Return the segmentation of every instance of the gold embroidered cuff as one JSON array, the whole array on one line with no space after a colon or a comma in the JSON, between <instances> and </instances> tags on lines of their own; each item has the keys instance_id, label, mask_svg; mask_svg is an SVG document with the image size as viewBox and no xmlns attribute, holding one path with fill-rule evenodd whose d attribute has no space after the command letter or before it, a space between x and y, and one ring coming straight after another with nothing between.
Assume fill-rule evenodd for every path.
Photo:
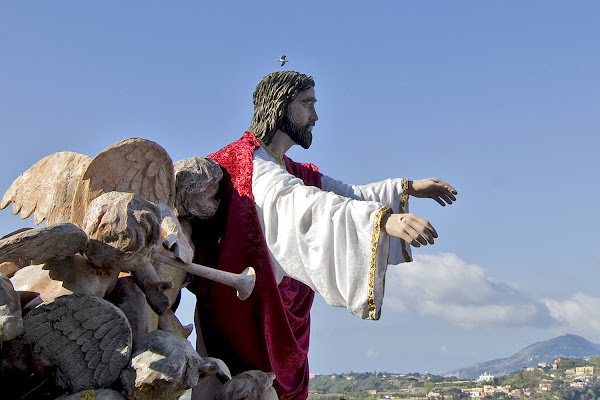
<instances>
[{"instance_id":1,"label":"gold embroidered cuff","mask_svg":"<svg viewBox=\"0 0 600 400\"><path fill-rule=\"evenodd\" d=\"M402 178L402 184L401 182L402 191L399 208L399 213L405 213L406 206L408 198L408 184L409 180L406 178Z\"/></svg>"},{"instance_id":2,"label":"gold embroidered cuff","mask_svg":"<svg viewBox=\"0 0 600 400\"><path fill-rule=\"evenodd\" d=\"M371 241L371 256L369 262L368 291L367 296L368 312L368 319L375 320L379 319L379 314L376 307L374 295L375 276L376 268L376 260L377 252L381 230L381 220L384 214L393 212L388 206L383 206L378 209L375 215L373 223L373 233Z\"/></svg>"},{"instance_id":3,"label":"gold embroidered cuff","mask_svg":"<svg viewBox=\"0 0 600 400\"><path fill-rule=\"evenodd\" d=\"M409 194L408 193L408 184L409 180L406 178L402 178L402 191L399 208L399 213L407 213L407 203ZM405 261L408 262L412 261L412 258L408 250L408 244L404 240L400 239L400 244L403 256Z\"/></svg>"}]
</instances>

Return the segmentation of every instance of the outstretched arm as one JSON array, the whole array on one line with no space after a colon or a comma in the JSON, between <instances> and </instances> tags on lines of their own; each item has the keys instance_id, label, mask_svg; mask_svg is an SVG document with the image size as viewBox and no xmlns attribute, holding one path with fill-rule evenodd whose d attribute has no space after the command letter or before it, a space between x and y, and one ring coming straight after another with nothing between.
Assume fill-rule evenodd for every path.
<instances>
[{"instance_id":1,"label":"outstretched arm","mask_svg":"<svg viewBox=\"0 0 600 400\"><path fill-rule=\"evenodd\" d=\"M389 258L390 237L382 229L381 219L388 209L384 204L372 201L355 200L313 187L308 187L275 163L268 161L268 154L261 149L257 149L254 154L253 163L252 189L257 212L269 250L276 280L288 276L306 284L321 294L328 304L347 308L353 314L364 319L378 319L384 292L384 280ZM410 261L410 256L395 262Z\"/></svg>"},{"instance_id":2,"label":"outstretched arm","mask_svg":"<svg viewBox=\"0 0 600 400\"><path fill-rule=\"evenodd\" d=\"M457 191L452 186L441 180L436 178L430 178L408 182L408 195L421 198L432 198L442 206L453 203L456 199Z\"/></svg>"},{"instance_id":3,"label":"outstretched arm","mask_svg":"<svg viewBox=\"0 0 600 400\"><path fill-rule=\"evenodd\" d=\"M435 199L440 205L452 204L456 199L457 191L449 184L439 179L433 178L412 181L408 181L405 190L400 186L402 179L390 179L372 184L360 186L348 185L323 175L322 181L325 190L329 190L346 197L363 200L379 201L391 207L397 202L385 199L398 198L404 193L410 196ZM382 219L381 229L390 235L401 239L410 245L418 248L422 245L433 244L438 235L429 222L412 214L407 214L407 203L397 213L384 215Z\"/></svg>"}]
</instances>

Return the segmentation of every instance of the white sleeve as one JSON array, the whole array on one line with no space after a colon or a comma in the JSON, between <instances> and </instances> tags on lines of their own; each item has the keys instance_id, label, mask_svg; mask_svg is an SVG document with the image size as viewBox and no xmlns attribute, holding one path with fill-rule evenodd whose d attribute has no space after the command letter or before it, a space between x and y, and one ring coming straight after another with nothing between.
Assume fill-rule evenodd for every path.
<instances>
[{"instance_id":1,"label":"white sleeve","mask_svg":"<svg viewBox=\"0 0 600 400\"><path fill-rule=\"evenodd\" d=\"M379 202L391 208L394 213L409 213L408 198L408 179L404 178L388 179L378 182L359 186L346 184L323 174L321 178L322 189L328 191L350 198L358 200L366 200ZM390 249L388 259L389 264L397 264L412 261L412 257L410 245L400 239L395 237L390 237Z\"/></svg>"},{"instance_id":2,"label":"white sleeve","mask_svg":"<svg viewBox=\"0 0 600 400\"><path fill-rule=\"evenodd\" d=\"M388 208L379 202L367 201L358 201L313 187L305 186L301 180L290 174L270 157L263 149L259 148L254 152L252 188L258 214L278 281L286 275L303 282L322 295L328 304L347 308L353 314L364 319L378 319L383 298L389 245L389 236L379 229L381 217Z\"/></svg>"}]
</instances>

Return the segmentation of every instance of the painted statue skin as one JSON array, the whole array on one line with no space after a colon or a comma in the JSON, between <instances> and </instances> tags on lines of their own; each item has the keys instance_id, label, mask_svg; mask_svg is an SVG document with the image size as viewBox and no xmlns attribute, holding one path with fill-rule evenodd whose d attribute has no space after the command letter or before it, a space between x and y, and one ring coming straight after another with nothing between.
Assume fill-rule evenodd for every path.
<instances>
[{"instance_id":1,"label":"painted statue skin","mask_svg":"<svg viewBox=\"0 0 600 400\"><path fill-rule=\"evenodd\" d=\"M293 248L281 252L283 261L279 262L277 253L281 244L270 239L270 221L276 218L281 225L289 224L288 216L297 214L296 210L281 209L274 214L282 217L269 219L264 210L272 205L262 203L266 197L254 190L261 187L259 173L272 167L279 170L273 176L290 176L272 184L262 182L262 187L286 186L288 181L293 183L289 190L292 194L296 188L311 198L322 196L336 196L334 201L361 206L365 199L350 197L345 198L335 189L333 193L306 186L282 170L286 169L291 174L297 176L285 154L295 144L308 149L312 143L312 130L318 118L315 108L316 98L312 77L289 71L269 74L258 84L253 97L255 110L250 127L242 138L209 157L220 163L229 174L234 186L228 193L233 192L233 199L242 197L256 199L253 215L239 214L245 217L259 214L260 227L252 232L262 234L262 246L268 246L270 261L256 267L259 280L269 274L274 275L272 286L257 286L257 297L262 300L253 299L254 295L248 300L248 313L257 314L267 322L258 328L248 325L239 327L233 323L225 329L212 325L211 317L219 314L200 310L203 304L201 292L198 303L200 312L201 333L204 337L209 355L216 350L215 356L223 359L236 375L244 369L260 369L277 374L274 384L280 399L291 399L306 398L308 384L306 354L308 350L308 338L300 340L297 354L287 346L282 355L280 343L285 343L284 339L267 339L272 347L263 343L253 343L253 347L262 346L268 354L268 360L261 359L261 354L254 362L249 354L257 355L255 347L246 351L243 347L244 333L258 329L261 333L256 337L271 337L278 327L273 325L274 314L265 316L260 313L268 312L272 304L272 293L265 294L266 290L280 293L279 300L284 309L291 304L302 304L306 313L299 320L295 314L292 325L308 330L308 312L312 303L312 297L306 295L302 288L298 290L298 297L284 293L281 285L285 284L287 290L290 279L300 285L305 284L311 289L320 292L329 304L345 306L354 314L364 319L378 319L383 291L381 281L385 271L375 273L375 280L380 280L380 290L375 289L378 304L369 304L366 310L368 298L357 307L349 305L355 301L346 298L346 292L341 300L329 295L303 270L286 269L292 258L303 258L295 256ZM440 179L427 179L411 181L398 179L386 185L397 186L396 206L378 200L368 201L377 213L363 215L361 225L373 230L373 237L381 231L381 237L397 237L410 248L434 243L437 233L431 224L424 219L406 212L407 207L398 208L397 199L401 193L404 200L409 196L431 198L443 206L456 200L456 189ZM244 237L242 232L236 229L232 232L226 229L220 244L238 240L241 247L249 237ZM219 353L219 347L226 347L226 342L233 348L232 341L242 342L239 355ZM316 226L330 222L325 218L307 219L315 222L297 229L299 231L309 231ZM221 297L207 308L223 307L221 313L226 313L226 299ZM252 161L246 170L238 171L238 165L248 154ZM231 253L238 250L232 249L228 255L221 246L217 259L233 260ZM320 174L314 166L311 172L323 179L324 185L331 186L332 179ZM232 335L226 339L221 338L228 330L238 332L241 339ZM252 179L250 193L235 192L240 188L250 187L246 179ZM372 238L368 232L368 238L358 245L368 247ZM387 264L387 254L383 254L376 263ZM291 241L303 246L304 237L300 236ZM289 336L305 338L292 328ZM209 398L197 391L193 399ZM257 259L241 256L249 262L264 262ZM339 274L342 267L335 265L333 275ZM299 359L292 368L287 362L291 359ZM227 213L240 213L231 205ZM221 296L215 288L210 295ZM401 260L410 262L410 254ZM237 307L237 303L229 303L230 308ZM288 233L282 232L281 237L289 237ZM298 253L307 254L304 250L299 248ZM215 267L219 268L223 265L217 261ZM353 275L351 270L340 272ZM252 301L256 301L256 307L252 308ZM391 208L401 212L392 213ZM297 367L297 372L288 370ZM220 319L220 323L231 323ZM231 163L231 156L237 162ZM266 302L269 306L261 308ZM230 164L233 170L228 170Z\"/></svg>"}]
</instances>

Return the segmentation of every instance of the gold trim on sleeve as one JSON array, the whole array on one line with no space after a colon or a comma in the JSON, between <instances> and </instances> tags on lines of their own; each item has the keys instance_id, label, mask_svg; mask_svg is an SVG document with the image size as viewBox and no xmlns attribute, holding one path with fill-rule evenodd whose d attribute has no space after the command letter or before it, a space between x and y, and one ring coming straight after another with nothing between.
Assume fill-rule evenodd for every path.
<instances>
[{"instance_id":1,"label":"gold trim on sleeve","mask_svg":"<svg viewBox=\"0 0 600 400\"><path fill-rule=\"evenodd\" d=\"M402 184L401 182L402 191L399 208L399 213L405 213L406 204L408 199L408 182L409 182L407 178L402 178Z\"/></svg>"},{"instance_id":2,"label":"gold trim on sleeve","mask_svg":"<svg viewBox=\"0 0 600 400\"><path fill-rule=\"evenodd\" d=\"M383 206L376 211L373 223L373 233L371 243L371 256L369 262L368 291L367 296L368 312L369 310L368 319L373 320L379 319L379 316L377 312L374 296L375 275L376 267L376 258L379 241L381 230L381 220L384 214L393 212L388 206Z\"/></svg>"},{"instance_id":3,"label":"gold trim on sleeve","mask_svg":"<svg viewBox=\"0 0 600 400\"><path fill-rule=\"evenodd\" d=\"M406 207L408 199L408 186L409 180L406 178L402 178L402 191L399 208L399 213L406 213ZM412 258L409 253L407 248L408 246L404 240L400 239L400 243L403 257L406 262L412 261Z\"/></svg>"}]
</instances>

